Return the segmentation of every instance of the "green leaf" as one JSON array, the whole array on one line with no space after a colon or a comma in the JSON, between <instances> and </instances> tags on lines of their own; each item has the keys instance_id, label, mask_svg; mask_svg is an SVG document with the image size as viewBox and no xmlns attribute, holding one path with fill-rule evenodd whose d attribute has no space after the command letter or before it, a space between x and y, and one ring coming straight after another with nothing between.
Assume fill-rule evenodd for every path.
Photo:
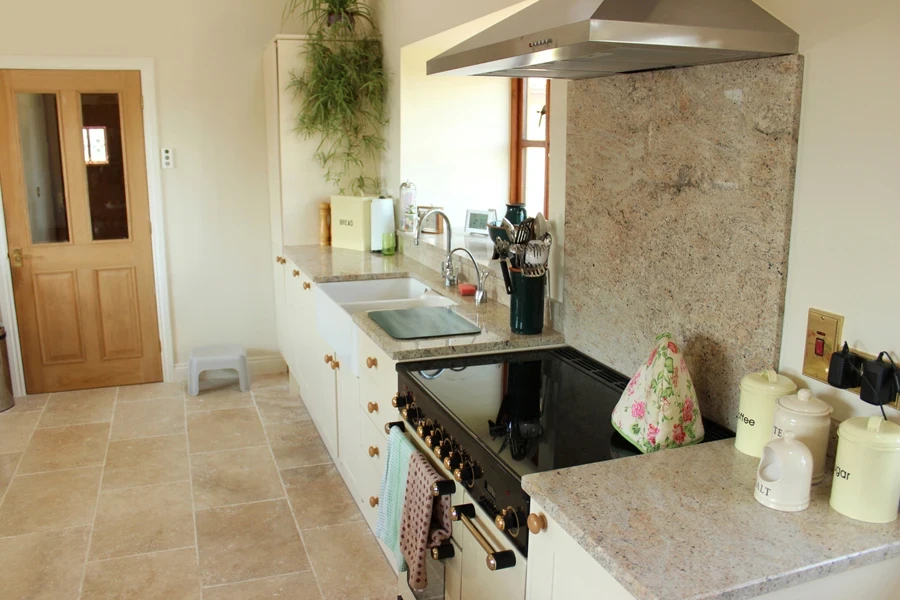
<instances>
[{"instance_id":1,"label":"green leaf","mask_svg":"<svg viewBox=\"0 0 900 600\"><path fill-rule=\"evenodd\" d=\"M668 373L673 373L674 369L674 363L672 358L671 357L667 357L665 361L665 368Z\"/></svg>"}]
</instances>

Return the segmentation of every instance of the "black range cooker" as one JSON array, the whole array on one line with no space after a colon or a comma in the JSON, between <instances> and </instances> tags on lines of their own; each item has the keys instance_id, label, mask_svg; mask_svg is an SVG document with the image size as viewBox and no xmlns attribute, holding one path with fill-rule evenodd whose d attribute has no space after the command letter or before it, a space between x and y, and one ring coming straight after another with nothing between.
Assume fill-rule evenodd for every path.
<instances>
[{"instance_id":1,"label":"black range cooker","mask_svg":"<svg viewBox=\"0 0 900 600\"><path fill-rule=\"evenodd\" d=\"M430 360L398 364L399 392L394 402L411 431L415 431L489 515L523 555L527 556L530 497L522 489L521 478L529 474L637 455L639 451L612 428L611 415L630 378L569 347L549 350ZM732 432L704 418L705 442L734 436Z\"/></svg>"}]
</instances>

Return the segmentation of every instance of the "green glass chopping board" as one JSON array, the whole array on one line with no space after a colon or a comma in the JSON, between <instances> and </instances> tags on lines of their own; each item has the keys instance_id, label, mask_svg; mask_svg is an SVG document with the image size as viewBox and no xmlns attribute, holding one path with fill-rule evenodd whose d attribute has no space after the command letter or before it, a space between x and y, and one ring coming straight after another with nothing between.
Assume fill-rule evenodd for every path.
<instances>
[{"instance_id":1,"label":"green glass chopping board","mask_svg":"<svg viewBox=\"0 0 900 600\"><path fill-rule=\"evenodd\" d=\"M449 308L443 307L418 307L416 308L385 310L368 312L369 316L392 337L399 340L405 340L477 334L481 332L480 328L467 320Z\"/></svg>"}]
</instances>

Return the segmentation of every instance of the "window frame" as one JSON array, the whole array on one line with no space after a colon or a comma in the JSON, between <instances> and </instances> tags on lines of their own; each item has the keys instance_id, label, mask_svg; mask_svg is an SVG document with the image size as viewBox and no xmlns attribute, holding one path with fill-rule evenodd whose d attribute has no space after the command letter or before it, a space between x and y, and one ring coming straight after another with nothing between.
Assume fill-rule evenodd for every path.
<instances>
[{"instance_id":1,"label":"window frame","mask_svg":"<svg viewBox=\"0 0 900 600\"><path fill-rule=\"evenodd\" d=\"M108 140L107 126L93 125L82 125L83 135L83 140L88 144L85 147L86 155L84 160L86 166L104 166L110 164L110 158ZM106 156L106 160L93 160L92 146L90 142L90 130L102 130L103 134L105 152Z\"/></svg>"},{"instance_id":2,"label":"window frame","mask_svg":"<svg viewBox=\"0 0 900 600\"><path fill-rule=\"evenodd\" d=\"M529 140L525 139L525 116L524 112L527 104L525 94L527 88L524 78L516 78L511 80L510 93L510 183L509 204L525 204L525 148L533 147L544 148L545 167L543 214L548 219L549 207L550 152L551 86L551 79L546 80L546 113L544 117L546 125L546 133L544 141Z\"/></svg>"}]
</instances>

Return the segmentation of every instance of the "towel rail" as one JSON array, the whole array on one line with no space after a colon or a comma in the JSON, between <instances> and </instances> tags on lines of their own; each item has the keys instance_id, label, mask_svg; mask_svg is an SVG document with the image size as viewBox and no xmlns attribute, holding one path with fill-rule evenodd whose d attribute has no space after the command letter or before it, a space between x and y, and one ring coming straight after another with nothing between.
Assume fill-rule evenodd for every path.
<instances>
[{"instance_id":1,"label":"towel rail","mask_svg":"<svg viewBox=\"0 0 900 600\"><path fill-rule=\"evenodd\" d=\"M398 421L396 422L389 422L385 424L384 429L386 434L390 434L390 429L393 427L398 427L401 431L406 432L406 427L404 421Z\"/></svg>"},{"instance_id":2,"label":"towel rail","mask_svg":"<svg viewBox=\"0 0 900 600\"><path fill-rule=\"evenodd\" d=\"M495 551L490 543L470 520L476 516L475 507L471 504L465 504L454 506L451 512L451 516L454 520L462 522L471 535L472 535L487 555L486 562L488 568L493 571L514 567L516 564L516 558L515 554L512 550L500 551Z\"/></svg>"},{"instance_id":3,"label":"towel rail","mask_svg":"<svg viewBox=\"0 0 900 600\"><path fill-rule=\"evenodd\" d=\"M456 483L452 480L442 480L434 483L432 487L432 495L435 497L450 495L456 492Z\"/></svg>"}]
</instances>

